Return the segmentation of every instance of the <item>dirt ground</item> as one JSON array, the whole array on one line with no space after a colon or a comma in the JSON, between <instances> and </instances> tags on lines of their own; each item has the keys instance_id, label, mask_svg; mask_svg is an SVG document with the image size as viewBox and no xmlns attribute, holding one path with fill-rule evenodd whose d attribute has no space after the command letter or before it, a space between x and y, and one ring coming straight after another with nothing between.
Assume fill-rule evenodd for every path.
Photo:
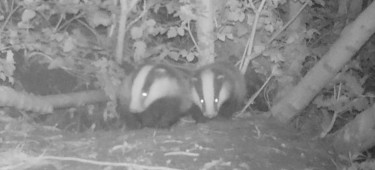
<instances>
[{"instance_id":1,"label":"dirt ground","mask_svg":"<svg viewBox=\"0 0 375 170\"><path fill-rule=\"evenodd\" d=\"M18 121L6 124L2 123L1 132L0 159L4 159L2 164L0 160L0 169L10 169L11 165L16 167L15 169L92 169L157 169L164 170L168 169L205 170L226 170L230 169L247 170L269 170L336 169L334 162L334 154L324 141L306 136L294 130L285 128L268 119L251 117L244 120L232 120L212 121L204 124L184 123L166 130L158 129L145 129L128 131L120 130L113 131L77 133L65 132L49 127L37 125L32 125Z\"/></svg>"}]
</instances>

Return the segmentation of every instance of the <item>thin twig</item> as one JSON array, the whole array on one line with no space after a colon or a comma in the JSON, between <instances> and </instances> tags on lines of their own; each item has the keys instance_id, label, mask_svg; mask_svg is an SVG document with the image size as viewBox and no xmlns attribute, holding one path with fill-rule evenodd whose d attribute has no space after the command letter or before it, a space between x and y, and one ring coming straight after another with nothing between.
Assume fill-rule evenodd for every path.
<instances>
[{"instance_id":1,"label":"thin twig","mask_svg":"<svg viewBox=\"0 0 375 170\"><path fill-rule=\"evenodd\" d=\"M96 38L96 41L99 41L100 37L99 39L99 35L95 29L94 29L86 23L80 20L77 20L78 22L84 26L94 34Z\"/></svg>"},{"instance_id":2,"label":"thin twig","mask_svg":"<svg viewBox=\"0 0 375 170\"><path fill-rule=\"evenodd\" d=\"M261 88L254 94L252 96L248 101L241 111L236 117L238 117L242 115L251 104L253 104L253 103L255 99L265 87L273 77L274 75L275 74L271 74L263 84Z\"/></svg>"},{"instance_id":3,"label":"thin twig","mask_svg":"<svg viewBox=\"0 0 375 170\"><path fill-rule=\"evenodd\" d=\"M245 73L247 68L250 61L260 56L261 53L266 49L269 44L279 36L279 34L285 30L298 16L308 4L307 0L304 5L300 8L296 15L284 25L281 29L277 31L265 45L266 45L266 48L265 48L261 51L260 52L255 54L251 54L251 52L252 51L248 52L248 49L252 49L252 43L250 46L251 39L252 41L251 35L249 38L242 57L241 61L238 63L240 66L239 68ZM254 22L256 24L258 19L256 16ZM255 25L253 25L252 35L255 27L254 27ZM249 57L247 59L246 56L247 53ZM252 8L254 8L253 5ZM255 33L254 34L255 36ZM246 59L246 62L245 60Z\"/></svg>"},{"instance_id":4,"label":"thin twig","mask_svg":"<svg viewBox=\"0 0 375 170\"><path fill-rule=\"evenodd\" d=\"M190 21L188 21L187 24L188 28L187 29L190 36L194 44L194 45L196 48L199 54L202 54L200 49L192 33L190 25Z\"/></svg>"},{"instance_id":5,"label":"thin twig","mask_svg":"<svg viewBox=\"0 0 375 170\"><path fill-rule=\"evenodd\" d=\"M254 42L257 25L261 12L263 9L264 5L266 1L267 0L262 0L262 1L257 11L253 11L255 12L255 18L252 26L252 30L247 44L247 50L244 51L241 61L240 65L240 69L243 75L245 73L247 69L251 58L245 56L250 56L250 55L252 52L253 44Z\"/></svg>"},{"instance_id":6,"label":"thin twig","mask_svg":"<svg viewBox=\"0 0 375 170\"><path fill-rule=\"evenodd\" d=\"M57 33L59 31L67 25L74 21L75 20L79 18L85 14L86 13L82 12L81 13L73 17L67 21L57 29Z\"/></svg>"},{"instance_id":7,"label":"thin twig","mask_svg":"<svg viewBox=\"0 0 375 170\"><path fill-rule=\"evenodd\" d=\"M137 169L159 170L177 170L179 169L165 167L159 166L150 166L142 165L131 163L124 163L112 162L98 161L86 159L79 158L73 157L67 157L49 156L40 156L39 159L44 160L53 160L68 161L72 161L77 162L90 164L104 166L110 166L123 167L127 167Z\"/></svg>"},{"instance_id":8,"label":"thin twig","mask_svg":"<svg viewBox=\"0 0 375 170\"><path fill-rule=\"evenodd\" d=\"M1 28L0 32L3 32L5 28L5 27L9 21L11 17L14 13L15 12L17 11L20 6L21 5L17 5L17 7L12 10L9 14L7 18L3 24Z\"/></svg>"},{"instance_id":9,"label":"thin twig","mask_svg":"<svg viewBox=\"0 0 375 170\"><path fill-rule=\"evenodd\" d=\"M290 20L279 30L275 33L267 43L268 44L270 44L273 40L277 38L279 34L287 28L299 15L308 4L309 1L306 1L296 14L296 15L293 16L291 20Z\"/></svg>"},{"instance_id":10,"label":"thin twig","mask_svg":"<svg viewBox=\"0 0 375 170\"><path fill-rule=\"evenodd\" d=\"M340 113L345 110L343 109L338 109L340 110L335 110L334 114L328 127L321 133L320 137L323 138L330 132L333 127L339 113ZM341 95L342 82L341 84L340 82L339 88L337 93L336 102L337 103L339 102ZM345 107L344 107L345 109L347 108Z\"/></svg>"},{"instance_id":11,"label":"thin twig","mask_svg":"<svg viewBox=\"0 0 375 170\"><path fill-rule=\"evenodd\" d=\"M135 19L133 21L129 23L126 29L126 30L130 29L132 25L133 25L141 19L147 12L149 8L152 8L150 7L146 9L146 0L142 1L144 2L143 5L143 10L141 14Z\"/></svg>"},{"instance_id":12,"label":"thin twig","mask_svg":"<svg viewBox=\"0 0 375 170\"><path fill-rule=\"evenodd\" d=\"M164 156L171 156L180 155L185 156L198 157L199 155L199 153L184 152L180 152L182 151L178 152L169 152L164 154Z\"/></svg>"}]
</instances>

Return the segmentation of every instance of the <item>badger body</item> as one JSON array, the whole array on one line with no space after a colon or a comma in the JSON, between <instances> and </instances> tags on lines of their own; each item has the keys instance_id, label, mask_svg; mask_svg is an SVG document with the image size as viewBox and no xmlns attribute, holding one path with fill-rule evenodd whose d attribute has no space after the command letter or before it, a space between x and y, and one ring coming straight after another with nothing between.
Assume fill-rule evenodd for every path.
<instances>
[{"instance_id":1,"label":"badger body","mask_svg":"<svg viewBox=\"0 0 375 170\"><path fill-rule=\"evenodd\" d=\"M215 62L215 63L204 66L195 71L195 74L193 75L192 88L192 99L195 105L201 109L201 113L192 113L193 118L198 122L203 122L218 116L227 117L227 118L233 115L234 112L238 110L241 106L245 98L246 94L246 88L245 81L243 76L236 67L230 63L224 62Z\"/></svg>"},{"instance_id":2,"label":"badger body","mask_svg":"<svg viewBox=\"0 0 375 170\"><path fill-rule=\"evenodd\" d=\"M192 105L192 101L190 99L190 85L188 76L189 75L178 69L164 64L144 64L134 71L130 78L126 81L122 87L129 90L120 90L120 92L127 92L129 93L128 97L123 97L123 98L118 105L120 105L119 109L125 120L126 125L130 128L152 127L163 128L169 127L176 123L189 109Z\"/></svg>"}]
</instances>

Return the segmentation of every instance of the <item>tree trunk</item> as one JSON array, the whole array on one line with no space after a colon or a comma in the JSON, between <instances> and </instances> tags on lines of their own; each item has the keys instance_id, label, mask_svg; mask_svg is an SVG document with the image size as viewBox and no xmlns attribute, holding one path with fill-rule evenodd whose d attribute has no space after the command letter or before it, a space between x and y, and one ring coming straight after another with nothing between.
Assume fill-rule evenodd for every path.
<instances>
[{"instance_id":1,"label":"tree trunk","mask_svg":"<svg viewBox=\"0 0 375 170\"><path fill-rule=\"evenodd\" d=\"M314 66L291 92L285 96L284 96L282 100L271 108L272 115L282 122L288 122L293 117L307 106L315 96L338 72L351 58L375 31L375 21L372 16L375 16L375 3L372 3L367 9L362 12L354 22L346 26L342 32L340 37L332 46L322 59Z\"/></svg>"},{"instance_id":2,"label":"tree trunk","mask_svg":"<svg viewBox=\"0 0 375 170\"><path fill-rule=\"evenodd\" d=\"M214 10L212 0L197 0L197 4L200 8L196 26L197 27L198 51L200 55L199 58L198 66L200 66L214 62L215 53L214 50L214 43L215 39L214 32L214 25L213 21L214 15Z\"/></svg>"}]
</instances>

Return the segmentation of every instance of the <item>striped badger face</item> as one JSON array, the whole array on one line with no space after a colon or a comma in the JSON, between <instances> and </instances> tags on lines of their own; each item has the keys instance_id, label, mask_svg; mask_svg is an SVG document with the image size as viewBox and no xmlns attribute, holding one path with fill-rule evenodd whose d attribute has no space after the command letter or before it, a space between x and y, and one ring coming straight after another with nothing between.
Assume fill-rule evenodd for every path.
<instances>
[{"instance_id":1,"label":"striped badger face","mask_svg":"<svg viewBox=\"0 0 375 170\"><path fill-rule=\"evenodd\" d=\"M145 111L148 107L156 101L163 98L170 98L179 97L181 94L181 87L180 83L179 78L175 70L164 65L157 65L147 64L142 66L139 70L135 72L132 83L131 88L131 94L129 108L130 112L139 113Z\"/></svg>"},{"instance_id":2,"label":"striped badger face","mask_svg":"<svg viewBox=\"0 0 375 170\"><path fill-rule=\"evenodd\" d=\"M193 79L192 97L194 102L201 110L204 116L211 119L218 116L220 110L224 103L231 102L236 106L240 105L244 98L246 94L246 89L244 79L238 70L232 65L228 63L213 63L202 68L197 71ZM225 110L235 111L233 107Z\"/></svg>"},{"instance_id":3,"label":"striped badger face","mask_svg":"<svg viewBox=\"0 0 375 170\"><path fill-rule=\"evenodd\" d=\"M211 69L205 69L200 72L193 80L194 84L193 93L193 100L196 105L200 108L204 116L210 118L216 117L223 103L229 99L231 94L232 89L232 85L228 78L224 75L217 72Z\"/></svg>"}]
</instances>

